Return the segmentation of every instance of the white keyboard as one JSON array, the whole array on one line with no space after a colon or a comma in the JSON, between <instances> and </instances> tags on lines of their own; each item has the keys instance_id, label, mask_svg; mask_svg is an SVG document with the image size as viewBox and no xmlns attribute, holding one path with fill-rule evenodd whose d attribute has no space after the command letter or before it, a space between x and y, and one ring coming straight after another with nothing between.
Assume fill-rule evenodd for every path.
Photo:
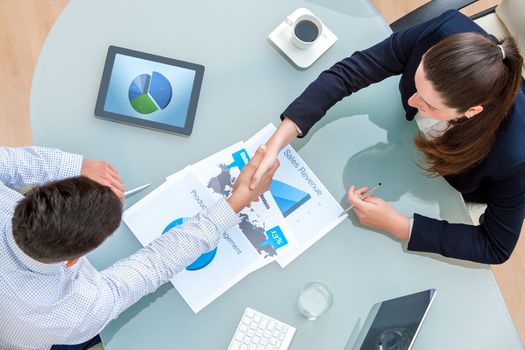
<instances>
[{"instance_id":1,"label":"white keyboard","mask_svg":"<svg viewBox=\"0 0 525 350\"><path fill-rule=\"evenodd\" d=\"M296 330L295 328L277 320L269 316L250 308L246 308L228 349L229 350L283 350L288 349Z\"/></svg>"}]
</instances>

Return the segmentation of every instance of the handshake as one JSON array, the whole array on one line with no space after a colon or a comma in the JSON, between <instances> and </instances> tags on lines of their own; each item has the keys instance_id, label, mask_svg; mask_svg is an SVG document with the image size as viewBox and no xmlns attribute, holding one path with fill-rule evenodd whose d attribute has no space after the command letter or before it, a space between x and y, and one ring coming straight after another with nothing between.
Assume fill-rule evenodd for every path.
<instances>
[{"instance_id":1,"label":"handshake","mask_svg":"<svg viewBox=\"0 0 525 350\"><path fill-rule=\"evenodd\" d=\"M227 200L234 211L238 213L252 202L257 201L260 195L269 190L272 179L279 166L279 162L276 157L273 157L267 154L267 146L262 144L256 152L254 156L248 164L243 169L235 182L231 196Z\"/></svg>"}]
</instances>

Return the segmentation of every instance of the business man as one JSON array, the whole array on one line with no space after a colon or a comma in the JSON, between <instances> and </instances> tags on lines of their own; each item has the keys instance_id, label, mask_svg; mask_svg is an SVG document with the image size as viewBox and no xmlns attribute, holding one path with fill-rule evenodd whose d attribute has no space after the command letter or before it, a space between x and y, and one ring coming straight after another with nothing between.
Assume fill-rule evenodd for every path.
<instances>
[{"instance_id":1,"label":"business man","mask_svg":"<svg viewBox=\"0 0 525 350\"><path fill-rule=\"evenodd\" d=\"M240 174L230 197L219 201L186 223L171 230L171 234L163 235L134 254L99 272L89 262L84 255L98 246L119 226L122 212L123 188L121 178L112 166L104 162L83 160L81 156L67 153L58 150L33 147L15 149L0 146L0 349L84 349L100 341L98 335L110 321L145 295L154 291L202 254L216 247L221 233L239 222L237 213L267 190L278 163L267 174L259 187L249 190L249 180L266 151L263 146ZM28 184L38 184L24 197L14 190ZM74 347L64 347L56 344L78 344Z\"/></svg>"}]
</instances>

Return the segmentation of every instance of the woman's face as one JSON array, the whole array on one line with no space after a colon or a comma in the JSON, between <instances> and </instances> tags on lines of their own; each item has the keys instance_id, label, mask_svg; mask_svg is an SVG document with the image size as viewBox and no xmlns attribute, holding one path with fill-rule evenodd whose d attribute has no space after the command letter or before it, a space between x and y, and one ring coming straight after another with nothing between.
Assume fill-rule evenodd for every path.
<instances>
[{"instance_id":1,"label":"woman's face","mask_svg":"<svg viewBox=\"0 0 525 350\"><path fill-rule=\"evenodd\" d=\"M415 74L415 83L416 91L408 100L408 104L413 107L418 109L420 115L424 117L442 121L447 121L459 118L464 114L459 111L446 106L443 100L434 88L432 83L426 78L422 63L420 63Z\"/></svg>"}]
</instances>

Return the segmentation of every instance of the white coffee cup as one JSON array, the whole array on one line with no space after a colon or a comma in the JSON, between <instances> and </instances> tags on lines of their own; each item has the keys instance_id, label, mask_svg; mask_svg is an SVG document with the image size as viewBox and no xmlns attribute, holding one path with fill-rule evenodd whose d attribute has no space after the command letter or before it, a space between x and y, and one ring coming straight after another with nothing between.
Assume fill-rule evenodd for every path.
<instances>
[{"instance_id":1,"label":"white coffee cup","mask_svg":"<svg viewBox=\"0 0 525 350\"><path fill-rule=\"evenodd\" d=\"M311 14L304 14L297 17L293 22L288 16L285 20L286 23L291 26L291 30L292 34L291 39L294 44L299 48L305 50L312 46L322 35L323 27L322 22L315 16Z\"/></svg>"}]
</instances>

